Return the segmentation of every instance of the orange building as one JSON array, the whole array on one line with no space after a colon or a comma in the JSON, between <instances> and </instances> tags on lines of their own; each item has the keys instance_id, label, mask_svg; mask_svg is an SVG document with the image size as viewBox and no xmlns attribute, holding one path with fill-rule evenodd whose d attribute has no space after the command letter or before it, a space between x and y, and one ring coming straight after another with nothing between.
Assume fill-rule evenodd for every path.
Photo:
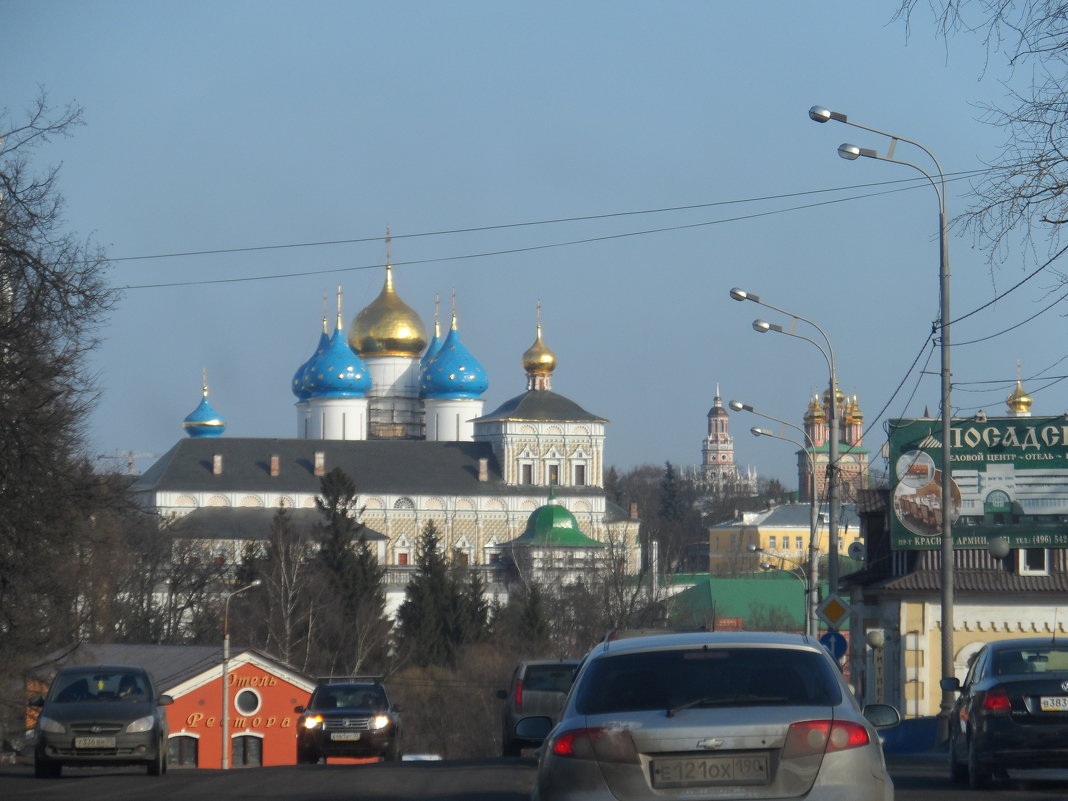
<instances>
[{"instance_id":1,"label":"orange building","mask_svg":"<svg viewBox=\"0 0 1068 801\"><path fill-rule=\"evenodd\" d=\"M223 743L222 724L222 646L98 645L82 643L53 655L32 669L26 686L39 682L47 684L58 667L79 664L109 664L142 665L152 674L160 691L171 696L175 702L167 708L170 733L168 757L170 767L221 768ZM258 650L240 649L230 657L228 669L228 728L231 767L265 766L295 764L296 722L295 705L306 705L316 682L284 663Z\"/></svg>"}]
</instances>

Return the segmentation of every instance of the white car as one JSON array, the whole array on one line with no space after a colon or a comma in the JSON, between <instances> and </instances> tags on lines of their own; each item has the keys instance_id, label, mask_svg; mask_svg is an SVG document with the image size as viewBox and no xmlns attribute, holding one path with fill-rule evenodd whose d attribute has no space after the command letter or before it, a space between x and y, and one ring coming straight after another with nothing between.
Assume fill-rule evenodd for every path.
<instances>
[{"instance_id":1,"label":"white car","mask_svg":"<svg viewBox=\"0 0 1068 801\"><path fill-rule=\"evenodd\" d=\"M540 754L534 801L671 801L675 799L779 799L805 797L806 801L893 801L893 783L886 770L877 729L895 725L901 720L896 708L877 704L862 710L825 648L816 640L800 635L761 633L690 633L649 636L601 643L585 659L557 725L551 731L548 717L521 720L522 736L548 735Z\"/></svg>"}]
</instances>

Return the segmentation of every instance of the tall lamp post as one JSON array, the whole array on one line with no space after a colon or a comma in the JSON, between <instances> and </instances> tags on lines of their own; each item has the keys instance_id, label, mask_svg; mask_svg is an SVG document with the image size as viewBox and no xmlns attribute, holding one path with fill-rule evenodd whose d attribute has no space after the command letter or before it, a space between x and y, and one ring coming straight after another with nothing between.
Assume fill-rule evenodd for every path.
<instances>
[{"instance_id":1,"label":"tall lamp post","mask_svg":"<svg viewBox=\"0 0 1068 801\"><path fill-rule=\"evenodd\" d=\"M818 636L818 618L815 611L818 604L818 536L819 508L815 465L809 458L810 488L811 493L810 512L810 533L808 553L808 572L806 608L806 632L813 637ZM749 430L755 436L766 436L790 442L806 451L805 446L796 440L758 427L754 427ZM744 404L739 404L739 409L745 409L755 414L773 419L756 411ZM731 408L733 409L736 402L732 401ZM784 423L795 428L792 424Z\"/></svg>"},{"instance_id":2,"label":"tall lamp post","mask_svg":"<svg viewBox=\"0 0 1068 801\"><path fill-rule=\"evenodd\" d=\"M936 192L938 210L939 258L939 288L940 302L939 317L932 326L932 330L940 333L941 384L940 388L941 422L941 613L941 646L942 678L952 678L954 657L953 638L954 603L953 540L952 536L953 504L951 465L951 436L952 414L951 396L950 277L948 255L945 175L936 157L923 145L910 139L850 121L845 114L814 106L809 111L810 120L821 123L836 121L891 139L885 155L880 156L876 150L845 143L838 147L839 156L847 160L854 160L861 156L910 167L923 175ZM920 166L893 157L898 141L912 145L927 155L935 166L938 180ZM940 707L943 734L948 735L948 716L954 702L954 691L943 690Z\"/></svg>"},{"instance_id":3,"label":"tall lamp post","mask_svg":"<svg viewBox=\"0 0 1068 801\"><path fill-rule=\"evenodd\" d=\"M753 328L759 333L773 331L809 342L821 352L826 360L829 372L828 444L828 462L826 475L829 523L828 564L828 579L830 594L838 595L838 523L840 504L840 492L838 484L839 458L839 415L837 393L838 389L834 353L830 340L825 331L815 322L798 314L775 306L763 300L757 295L736 287L730 290L730 298L739 301L750 301L791 317L793 321L790 329L761 320L753 321ZM805 322L817 330L826 344L826 349L815 340L791 330L797 321Z\"/></svg>"},{"instance_id":4,"label":"tall lamp post","mask_svg":"<svg viewBox=\"0 0 1068 801\"><path fill-rule=\"evenodd\" d=\"M759 555L763 555L780 561L779 569L782 570L782 563L790 563L796 570L785 571L799 580L803 585L805 597L804 616L806 633L810 636L816 636L814 623L815 617L809 599L815 591L811 576L806 576L804 567L799 563L780 554L768 551L754 544L748 546L749 551ZM766 571L775 569L775 565L766 560L759 562L759 567Z\"/></svg>"},{"instance_id":5,"label":"tall lamp post","mask_svg":"<svg viewBox=\"0 0 1068 801\"><path fill-rule=\"evenodd\" d=\"M227 594L224 603L223 636L222 689L222 704L221 727L222 740L221 767L224 771L229 769L230 745L229 728L229 699L228 676L228 665L230 653L229 620L228 616L230 600L238 594L261 585L263 580L257 579L248 584Z\"/></svg>"}]
</instances>

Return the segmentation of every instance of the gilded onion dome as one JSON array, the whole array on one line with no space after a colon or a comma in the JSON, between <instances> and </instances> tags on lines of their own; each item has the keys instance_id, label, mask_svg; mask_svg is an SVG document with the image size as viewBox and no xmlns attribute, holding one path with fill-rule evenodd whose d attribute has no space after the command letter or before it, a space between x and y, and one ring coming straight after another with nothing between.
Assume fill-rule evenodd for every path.
<instances>
[{"instance_id":1,"label":"gilded onion dome","mask_svg":"<svg viewBox=\"0 0 1068 801\"><path fill-rule=\"evenodd\" d=\"M450 331L445 340L423 370L420 383L420 396L427 399L477 399L488 387L488 381L483 367L460 340L454 313Z\"/></svg>"},{"instance_id":2,"label":"gilded onion dome","mask_svg":"<svg viewBox=\"0 0 1068 801\"><path fill-rule=\"evenodd\" d=\"M543 343L541 324L538 322L536 340L524 353L522 359L522 364L528 376L541 375L548 376L556 369L556 358L554 352Z\"/></svg>"},{"instance_id":3,"label":"gilded onion dome","mask_svg":"<svg viewBox=\"0 0 1068 801\"><path fill-rule=\"evenodd\" d=\"M183 426L190 437L217 437L221 436L226 427L226 422L214 409L208 398L209 392L205 373L202 389L202 397L197 407L183 420Z\"/></svg>"},{"instance_id":4,"label":"gilded onion dome","mask_svg":"<svg viewBox=\"0 0 1068 801\"><path fill-rule=\"evenodd\" d=\"M352 349L362 356L391 356L418 357L426 347L428 339L425 327L419 315L396 294L393 285L391 266L387 264L385 283L379 296L358 314L351 326L348 337L348 342Z\"/></svg>"},{"instance_id":5,"label":"gilded onion dome","mask_svg":"<svg viewBox=\"0 0 1068 801\"><path fill-rule=\"evenodd\" d=\"M1010 412L1017 414L1025 413L1029 412L1033 403L1033 398L1024 390L1020 378L1018 378L1014 389L1005 400Z\"/></svg>"},{"instance_id":6,"label":"gilded onion dome","mask_svg":"<svg viewBox=\"0 0 1068 801\"><path fill-rule=\"evenodd\" d=\"M835 389L836 407L838 409L842 409L846 400L846 396L839 387L837 380L835 380L834 385ZM829 408L830 400L830 388L823 391L823 403L825 407Z\"/></svg>"},{"instance_id":7,"label":"gilded onion dome","mask_svg":"<svg viewBox=\"0 0 1068 801\"><path fill-rule=\"evenodd\" d=\"M855 393L851 400L847 400L844 415L845 422L850 423L859 423L863 422L863 414L860 408L858 398Z\"/></svg>"},{"instance_id":8,"label":"gilded onion dome","mask_svg":"<svg viewBox=\"0 0 1068 801\"><path fill-rule=\"evenodd\" d=\"M813 394L803 419L806 423L815 422L823 422L826 418L826 413L818 395Z\"/></svg>"}]
</instances>

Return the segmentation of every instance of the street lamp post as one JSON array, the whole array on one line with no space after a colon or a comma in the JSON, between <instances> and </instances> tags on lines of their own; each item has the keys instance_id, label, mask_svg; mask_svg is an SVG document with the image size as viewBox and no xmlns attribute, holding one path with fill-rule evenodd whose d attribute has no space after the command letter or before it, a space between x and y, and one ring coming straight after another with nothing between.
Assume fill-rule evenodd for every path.
<instances>
[{"instance_id":1,"label":"street lamp post","mask_svg":"<svg viewBox=\"0 0 1068 801\"><path fill-rule=\"evenodd\" d=\"M249 584L227 594L224 603L223 638L222 687L222 704L221 727L222 742L221 761L221 768L225 770L229 769L230 746L230 740L228 728L229 722L229 699L228 676L228 665L230 654L229 619L228 614L230 600L237 594L261 585L263 580L257 579Z\"/></svg>"},{"instance_id":2,"label":"street lamp post","mask_svg":"<svg viewBox=\"0 0 1068 801\"><path fill-rule=\"evenodd\" d=\"M803 585L805 597L804 614L806 633L810 636L816 636L813 630L815 617L809 600L815 591L815 586L812 582L811 576L806 576L804 566L788 557L768 551L751 543L748 547L750 552L767 556L780 561L780 570L782 570L781 563L788 563L797 569L787 571L790 575L798 579ZM774 569L774 565L767 561L760 561L758 566L763 570L769 570Z\"/></svg>"},{"instance_id":3,"label":"street lamp post","mask_svg":"<svg viewBox=\"0 0 1068 801\"><path fill-rule=\"evenodd\" d=\"M852 161L861 156L906 166L922 173L936 193L938 206L939 257L939 290L940 300L939 319L934 322L931 330L940 332L941 383L940 390L941 418L941 630L941 646L942 678L952 678L954 657L953 639L954 601L953 543L952 533L953 505L951 466L951 433L952 417L951 394L950 281L947 235L945 175L937 159L929 149L915 141L851 121L844 114L813 105L808 116L814 121L822 123L834 120L891 139L885 155L881 156L875 150L844 143L838 149L839 156ZM912 145L927 155L935 165L938 181L927 171L916 164L894 158L895 147L899 141ZM954 702L954 691L943 690L941 701L941 721L944 734L948 736L948 716Z\"/></svg>"},{"instance_id":4,"label":"street lamp post","mask_svg":"<svg viewBox=\"0 0 1068 801\"><path fill-rule=\"evenodd\" d=\"M818 602L818 539L819 507L815 465L810 457L808 465L810 477L810 533L808 553L808 595L806 603L806 630L809 635L815 637L818 633L818 619L816 613ZM794 439L753 426L751 433L755 436L766 436L790 442L805 450L805 446ZM739 409L745 409L757 415L775 419L763 414L744 404L739 404ZM776 421L792 427L797 427L783 421ZM799 428L810 443L807 433ZM733 409L736 402L732 401L731 408Z\"/></svg>"},{"instance_id":5,"label":"street lamp post","mask_svg":"<svg viewBox=\"0 0 1068 801\"><path fill-rule=\"evenodd\" d=\"M840 491L838 479L839 463L839 415L837 394L838 390L834 352L829 338L824 330L815 322L798 314L775 306L762 300L759 296L736 287L730 290L730 298L739 301L750 301L791 317L793 321L790 329L761 320L753 321L753 328L759 333L773 331L809 342L822 353L827 363L829 374L828 444L828 462L826 474L829 523L828 562L828 581L830 594L836 595L838 591L838 524L840 504ZM817 330L826 344L826 349L815 340L791 330L797 321L805 322ZM813 448L812 459L816 455Z\"/></svg>"}]
</instances>

